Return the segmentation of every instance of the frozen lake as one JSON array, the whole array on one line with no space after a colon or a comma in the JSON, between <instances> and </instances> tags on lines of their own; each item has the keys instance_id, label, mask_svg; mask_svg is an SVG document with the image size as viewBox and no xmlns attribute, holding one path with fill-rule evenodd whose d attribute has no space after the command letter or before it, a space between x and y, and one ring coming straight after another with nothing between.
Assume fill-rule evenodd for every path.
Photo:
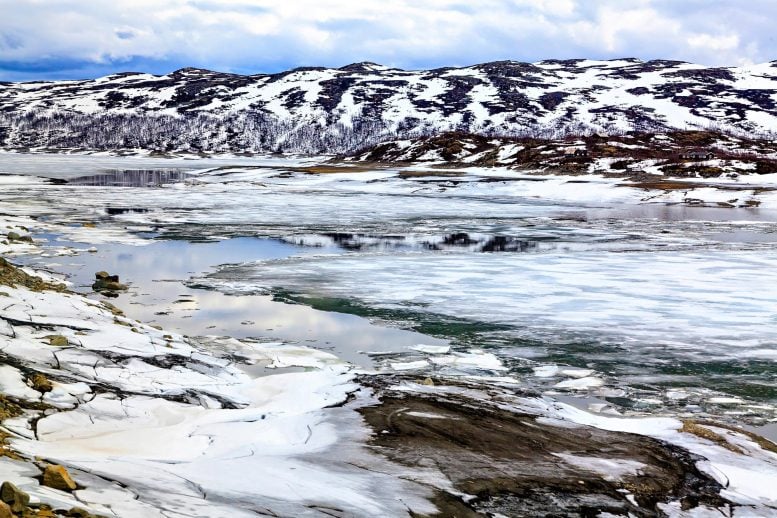
<instances>
[{"instance_id":1,"label":"frozen lake","mask_svg":"<svg viewBox=\"0 0 777 518\"><path fill-rule=\"evenodd\" d=\"M538 391L598 399L620 412L710 416L761 426L776 418L777 393L777 215L767 199L761 208L739 209L648 201L652 196L605 179L533 178L490 176L488 170L469 170L452 179L431 170L402 175L395 169L311 174L304 170L305 161L229 159L207 162L81 157L45 157L41 162L27 156L0 155L0 171L5 173L0 211L35 216L52 227L51 251L81 249L79 254L28 259L69 275L77 287L87 290L95 270L107 269L133 285L121 301L131 316L192 335L211 334L293 341L324 349L357 364L389 370L496 376L511 374ZM453 357L438 356L417 345L452 347ZM57 178L53 184L33 177Z\"/></svg>"}]
</instances>

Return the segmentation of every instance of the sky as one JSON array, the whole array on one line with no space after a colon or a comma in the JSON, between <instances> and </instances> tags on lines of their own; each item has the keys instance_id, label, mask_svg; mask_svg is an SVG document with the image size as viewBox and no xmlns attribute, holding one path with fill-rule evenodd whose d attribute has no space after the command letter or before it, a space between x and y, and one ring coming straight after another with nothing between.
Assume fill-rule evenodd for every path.
<instances>
[{"instance_id":1,"label":"sky","mask_svg":"<svg viewBox=\"0 0 777 518\"><path fill-rule=\"evenodd\" d=\"M189 66L242 74L271 73L302 66L337 67L364 60L407 69L459 66L498 60L538 61L543 59L636 57L642 59L675 59L707 65L734 66L777 60L774 22L777 18L777 0L88 0L0 0L0 81L91 78L122 71L162 73Z\"/></svg>"}]
</instances>

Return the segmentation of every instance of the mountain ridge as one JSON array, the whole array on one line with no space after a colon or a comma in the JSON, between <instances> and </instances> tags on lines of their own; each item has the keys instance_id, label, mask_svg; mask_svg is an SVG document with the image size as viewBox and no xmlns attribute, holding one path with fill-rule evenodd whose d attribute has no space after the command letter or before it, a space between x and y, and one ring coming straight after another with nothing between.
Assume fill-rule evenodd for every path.
<instances>
[{"instance_id":1,"label":"mountain ridge","mask_svg":"<svg viewBox=\"0 0 777 518\"><path fill-rule=\"evenodd\" d=\"M160 76L141 72L124 72L95 79L40 82L0 83L0 145L4 147L125 147L191 149L211 151L257 150L272 151L339 152L352 147L391 139L459 131L488 135L520 135L619 134L632 131L656 133L689 129L708 129L765 137L777 135L777 62L738 67L708 67L681 61L624 58L615 60L553 59L530 63L508 60L429 70L403 70L369 62L354 63L339 68L303 67L271 74L244 75L187 67ZM133 126L136 134L123 140L109 134L91 140L66 135L67 131L83 129L89 123L93 130L123 134L122 126ZM160 126L185 126L190 144L175 137L182 128L162 130ZM314 140L305 145L302 134ZM197 136L196 125L205 133ZM137 134L149 134L140 141Z\"/></svg>"}]
</instances>

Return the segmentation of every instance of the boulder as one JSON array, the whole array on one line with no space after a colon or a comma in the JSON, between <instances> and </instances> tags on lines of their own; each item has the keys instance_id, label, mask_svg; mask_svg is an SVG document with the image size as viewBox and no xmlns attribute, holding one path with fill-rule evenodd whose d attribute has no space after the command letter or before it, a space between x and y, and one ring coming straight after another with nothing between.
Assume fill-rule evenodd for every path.
<instances>
[{"instance_id":1,"label":"boulder","mask_svg":"<svg viewBox=\"0 0 777 518\"><path fill-rule=\"evenodd\" d=\"M119 282L119 275L112 275L105 271L100 271L95 274L96 281L117 282Z\"/></svg>"},{"instance_id":2,"label":"boulder","mask_svg":"<svg viewBox=\"0 0 777 518\"><path fill-rule=\"evenodd\" d=\"M49 345L59 347L65 347L69 345L68 339L62 335L50 335L46 337L49 341Z\"/></svg>"},{"instance_id":3,"label":"boulder","mask_svg":"<svg viewBox=\"0 0 777 518\"><path fill-rule=\"evenodd\" d=\"M8 241L11 242L17 241L24 242L32 243L33 241L32 237L28 235L23 236L16 232L8 232L7 237Z\"/></svg>"},{"instance_id":4,"label":"boulder","mask_svg":"<svg viewBox=\"0 0 777 518\"><path fill-rule=\"evenodd\" d=\"M123 291L129 289L126 285L119 283L119 275L112 275L105 271L100 271L95 274L96 280L91 288L96 291Z\"/></svg>"},{"instance_id":5,"label":"boulder","mask_svg":"<svg viewBox=\"0 0 777 518\"><path fill-rule=\"evenodd\" d=\"M21 513L28 505L30 498L28 494L16 487L13 483L6 481L0 487L0 500L9 505L12 511L16 513Z\"/></svg>"},{"instance_id":6,"label":"boulder","mask_svg":"<svg viewBox=\"0 0 777 518\"><path fill-rule=\"evenodd\" d=\"M29 381L33 389L43 393L49 392L53 390L53 386L50 380L40 373L36 373L29 378Z\"/></svg>"},{"instance_id":7,"label":"boulder","mask_svg":"<svg viewBox=\"0 0 777 518\"><path fill-rule=\"evenodd\" d=\"M0 518L14 518L14 516L10 507L4 502L0 502Z\"/></svg>"},{"instance_id":8,"label":"boulder","mask_svg":"<svg viewBox=\"0 0 777 518\"><path fill-rule=\"evenodd\" d=\"M47 465L44 471L43 478L43 485L56 489L64 491L74 491L77 487L75 482L71 477L65 467L58 465Z\"/></svg>"},{"instance_id":9,"label":"boulder","mask_svg":"<svg viewBox=\"0 0 777 518\"><path fill-rule=\"evenodd\" d=\"M22 517L25 518L60 518L61 515L56 513L51 507L50 505L42 503L38 503L34 504L29 504L31 509L29 513L27 512L23 513Z\"/></svg>"},{"instance_id":10,"label":"boulder","mask_svg":"<svg viewBox=\"0 0 777 518\"><path fill-rule=\"evenodd\" d=\"M103 279L98 279L92 286L93 290L98 291L123 291L128 289L128 286L118 282L119 281L115 281ZM118 278L116 275L112 277Z\"/></svg>"}]
</instances>

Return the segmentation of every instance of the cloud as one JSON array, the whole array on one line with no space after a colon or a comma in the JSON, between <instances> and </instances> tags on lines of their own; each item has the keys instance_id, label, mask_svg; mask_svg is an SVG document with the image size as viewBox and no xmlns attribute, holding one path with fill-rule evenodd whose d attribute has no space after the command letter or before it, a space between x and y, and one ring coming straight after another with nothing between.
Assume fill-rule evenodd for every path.
<instances>
[{"instance_id":1,"label":"cloud","mask_svg":"<svg viewBox=\"0 0 777 518\"><path fill-rule=\"evenodd\" d=\"M467 64L502 59L533 61L549 58L605 58L626 57L678 59L712 65L732 65L777 59L777 49L770 20L777 19L777 3L772 0L575 0L370 0L117 0L111 2L19 0L0 0L0 79L77 76L114 72L133 64L151 72L167 71L162 67L197 66L241 73L269 72L297 66L339 66L364 59L409 69Z\"/></svg>"}]
</instances>

